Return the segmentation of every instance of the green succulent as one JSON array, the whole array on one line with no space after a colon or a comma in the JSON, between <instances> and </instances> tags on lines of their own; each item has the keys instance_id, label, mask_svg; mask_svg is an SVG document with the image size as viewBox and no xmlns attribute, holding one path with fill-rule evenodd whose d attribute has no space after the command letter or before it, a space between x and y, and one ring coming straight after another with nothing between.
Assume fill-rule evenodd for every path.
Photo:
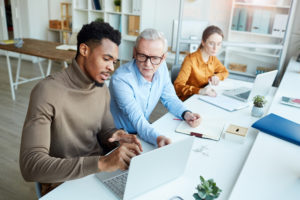
<instances>
[{"instance_id":1,"label":"green succulent","mask_svg":"<svg viewBox=\"0 0 300 200\"><path fill-rule=\"evenodd\" d=\"M266 102L267 104L267 102L264 97L264 96L257 95L253 98L253 102L256 107L263 107Z\"/></svg>"},{"instance_id":2,"label":"green succulent","mask_svg":"<svg viewBox=\"0 0 300 200\"><path fill-rule=\"evenodd\" d=\"M195 199L196 200L212 200L218 198L222 190L217 187L216 184L213 179L209 179L206 181L201 175L200 178L201 184L199 184L196 188L198 192L193 194L193 196Z\"/></svg>"}]
</instances>

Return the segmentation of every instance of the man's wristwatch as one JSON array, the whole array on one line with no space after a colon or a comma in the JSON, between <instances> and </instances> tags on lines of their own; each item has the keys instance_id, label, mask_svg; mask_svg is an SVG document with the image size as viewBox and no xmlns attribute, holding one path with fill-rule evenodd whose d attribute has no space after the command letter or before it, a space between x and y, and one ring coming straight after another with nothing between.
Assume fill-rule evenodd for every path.
<instances>
[{"instance_id":1,"label":"man's wristwatch","mask_svg":"<svg viewBox=\"0 0 300 200\"><path fill-rule=\"evenodd\" d=\"M187 110L183 112L181 116L182 119L185 120L184 117L184 116L186 112L190 112L193 113L189 110Z\"/></svg>"}]
</instances>

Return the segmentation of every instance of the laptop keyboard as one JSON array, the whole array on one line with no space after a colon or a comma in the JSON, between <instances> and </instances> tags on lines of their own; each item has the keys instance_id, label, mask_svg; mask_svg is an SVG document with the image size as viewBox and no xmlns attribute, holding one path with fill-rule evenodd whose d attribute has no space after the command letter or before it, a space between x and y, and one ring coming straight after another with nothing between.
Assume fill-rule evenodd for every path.
<instances>
[{"instance_id":1,"label":"laptop keyboard","mask_svg":"<svg viewBox=\"0 0 300 200\"><path fill-rule=\"evenodd\" d=\"M124 196L125 189L128 173L129 172L126 172L114 177L113 177L110 179L105 180L104 183L107 187L111 189L120 199L123 199L123 194Z\"/></svg>"},{"instance_id":2,"label":"laptop keyboard","mask_svg":"<svg viewBox=\"0 0 300 200\"><path fill-rule=\"evenodd\" d=\"M249 91L242 93L236 95L241 98L246 99L249 97L250 93L250 91Z\"/></svg>"}]
</instances>

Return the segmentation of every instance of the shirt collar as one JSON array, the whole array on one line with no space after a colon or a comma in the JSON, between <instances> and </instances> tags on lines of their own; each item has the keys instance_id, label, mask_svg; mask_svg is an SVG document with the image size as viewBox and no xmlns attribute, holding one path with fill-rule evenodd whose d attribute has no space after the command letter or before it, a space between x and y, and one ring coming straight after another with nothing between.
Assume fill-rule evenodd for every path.
<instances>
[{"instance_id":1,"label":"shirt collar","mask_svg":"<svg viewBox=\"0 0 300 200\"><path fill-rule=\"evenodd\" d=\"M72 63L66 70L66 72L69 77L69 78L75 87L83 89L93 89L91 88L95 87L95 81L93 80L85 74L79 66L75 59L74 60L73 58Z\"/></svg>"},{"instance_id":2,"label":"shirt collar","mask_svg":"<svg viewBox=\"0 0 300 200\"><path fill-rule=\"evenodd\" d=\"M197 57L199 57L201 62L203 63L210 64L212 63L212 57L214 56L209 56L209 58L207 62L204 61L202 55L201 49L199 48L198 47L197 54L199 54L199 56Z\"/></svg>"}]
</instances>

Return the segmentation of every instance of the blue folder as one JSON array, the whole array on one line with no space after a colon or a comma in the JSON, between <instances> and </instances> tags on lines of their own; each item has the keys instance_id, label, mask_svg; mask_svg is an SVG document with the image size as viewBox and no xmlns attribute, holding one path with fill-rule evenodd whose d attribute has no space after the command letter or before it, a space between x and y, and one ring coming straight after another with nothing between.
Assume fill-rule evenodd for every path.
<instances>
[{"instance_id":1,"label":"blue folder","mask_svg":"<svg viewBox=\"0 0 300 200\"><path fill-rule=\"evenodd\" d=\"M252 127L271 135L295 144L300 145L300 124L294 122L282 117L272 113L260 119L253 124Z\"/></svg>"}]
</instances>

